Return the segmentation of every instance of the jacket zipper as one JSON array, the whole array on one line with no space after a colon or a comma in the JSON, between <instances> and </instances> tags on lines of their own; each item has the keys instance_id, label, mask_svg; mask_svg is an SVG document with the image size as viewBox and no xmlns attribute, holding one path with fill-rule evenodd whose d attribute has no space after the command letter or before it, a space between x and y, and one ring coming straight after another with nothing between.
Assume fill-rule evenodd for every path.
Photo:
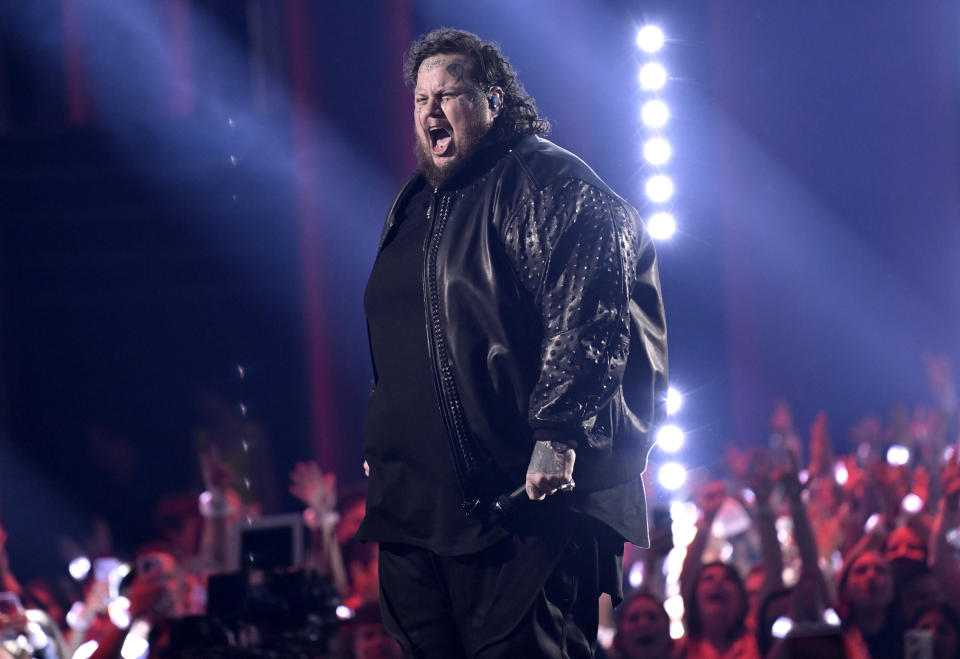
<instances>
[{"instance_id":1,"label":"jacket zipper","mask_svg":"<svg viewBox=\"0 0 960 659\"><path fill-rule=\"evenodd\" d=\"M440 408L445 424L462 497L461 508L469 516L479 507L480 500L470 492L469 474L476 468L477 460L466 438L462 409L450 365L445 341L441 331L437 274L437 259L440 243L448 217L451 194L441 195L438 213L433 213L437 200L438 189L434 187L434 199L426 213L431 225L425 241L426 256L425 260L424 283L425 305L430 353L433 357L431 361Z\"/></svg>"}]
</instances>

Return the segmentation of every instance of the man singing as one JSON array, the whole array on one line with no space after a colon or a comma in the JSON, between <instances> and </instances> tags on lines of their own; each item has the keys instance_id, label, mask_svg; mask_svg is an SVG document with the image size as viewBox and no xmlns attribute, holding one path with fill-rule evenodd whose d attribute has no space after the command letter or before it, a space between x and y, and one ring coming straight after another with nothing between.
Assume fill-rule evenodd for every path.
<instances>
[{"instance_id":1,"label":"man singing","mask_svg":"<svg viewBox=\"0 0 960 659\"><path fill-rule=\"evenodd\" d=\"M666 330L654 250L635 211L578 158L541 137L550 129L498 47L468 32L440 28L412 44L404 74L414 93L414 125L419 169L402 188L388 214L365 297L375 384L364 426L364 454L369 466L367 515L357 537L379 543L381 605L385 624L409 657L593 657L600 592L620 598L623 541L647 545L646 511L641 478L666 389Z\"/></svg>"}]
</instances>

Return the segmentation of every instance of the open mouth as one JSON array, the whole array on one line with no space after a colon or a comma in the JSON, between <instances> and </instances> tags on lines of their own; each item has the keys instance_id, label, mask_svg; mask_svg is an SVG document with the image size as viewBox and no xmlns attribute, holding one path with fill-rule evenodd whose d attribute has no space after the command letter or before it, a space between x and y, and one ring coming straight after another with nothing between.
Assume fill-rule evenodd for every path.
<instances>
[{"instance_id":1,"label":"open mouth","mask_svg":"<svg viewBox=\"0 0 960 659\"><path fill-rule=\"evenodd\" d=\"M449 131L442 127L437 126L429 129L429 133L431 144L431 150L434 155L441 156L447 155L451 148L452 144L452 137Z\"/></svg>"}]
</instances>

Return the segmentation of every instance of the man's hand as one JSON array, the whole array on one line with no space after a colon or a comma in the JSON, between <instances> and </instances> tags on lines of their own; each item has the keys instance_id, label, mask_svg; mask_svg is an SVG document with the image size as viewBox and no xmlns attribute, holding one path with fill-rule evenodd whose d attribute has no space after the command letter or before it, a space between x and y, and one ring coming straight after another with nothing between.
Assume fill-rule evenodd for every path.
<instances>
[{"instance_id":1,"label":"man's hand","mask_svg":"<svg viewBox=\"0 0 960 659\"><path fill-rule=\"evenodd\" d=\"M574 450L560 442L550 441L536 441L526 475L526 493L531 500L541 500L554 493L563 486L571 487L573 482L573 472L576 455Z\"/></svg>"}]
</instances>

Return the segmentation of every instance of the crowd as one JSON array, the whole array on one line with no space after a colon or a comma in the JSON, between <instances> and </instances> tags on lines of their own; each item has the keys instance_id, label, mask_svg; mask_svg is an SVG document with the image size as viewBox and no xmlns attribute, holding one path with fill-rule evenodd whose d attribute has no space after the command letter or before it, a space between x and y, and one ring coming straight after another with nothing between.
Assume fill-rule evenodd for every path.
<instances>
[{"instance_id":1,"label":"crowd","mask_svg":"<svg viewBox=\"0 0 960 659\"><path fill-rule=\"evenodd\" d=\"M780 402L772 414L769 446L749 451L729 445L721 479L705 478L692 486L690 501L672 502L669 511L653 509L650 549L626 548L624 571L628 596L615 612L601 602L600 655L617 659L750 659L755 657L960 658L960 566L957 555L960 514L960 459L956 389L947 362L931 359L928 366L936 397L935 405L894 409L886 421L866 417L851 429L846 451L830 439L826 414L818 414L805 439L795 429L788 405ZM75 549L69 578L18 582L4 552L7 536L0 527L0 659L35 657L47 659L176 656L276 656L257 650L270 644L258 621L268 619L278 603L246 609L244 624L218 625L210 611L270 585L248 569L240 595L230 596L228 576L239 572L236 528L260 514L255 503L242 500L235 489L237 478L212 444L198 454L206 490L199 496L162 499L155 514L158 539L121 558L109 550L109 534L102 531L89 559ZM362 492L339 497L336 479L313 463L298 463L290 473L289 491L304 504L302 522L310 537L301 564L283 565L283 571L300 575L297 587L315 594L313 609L297 619L299 644L288 656L345 658L400 657L399 646L385 634L379 618L376 546L352 539L365 511ZM176 644L187 628L208 646L192 655Z\"/></svg>"}]
</instances>

